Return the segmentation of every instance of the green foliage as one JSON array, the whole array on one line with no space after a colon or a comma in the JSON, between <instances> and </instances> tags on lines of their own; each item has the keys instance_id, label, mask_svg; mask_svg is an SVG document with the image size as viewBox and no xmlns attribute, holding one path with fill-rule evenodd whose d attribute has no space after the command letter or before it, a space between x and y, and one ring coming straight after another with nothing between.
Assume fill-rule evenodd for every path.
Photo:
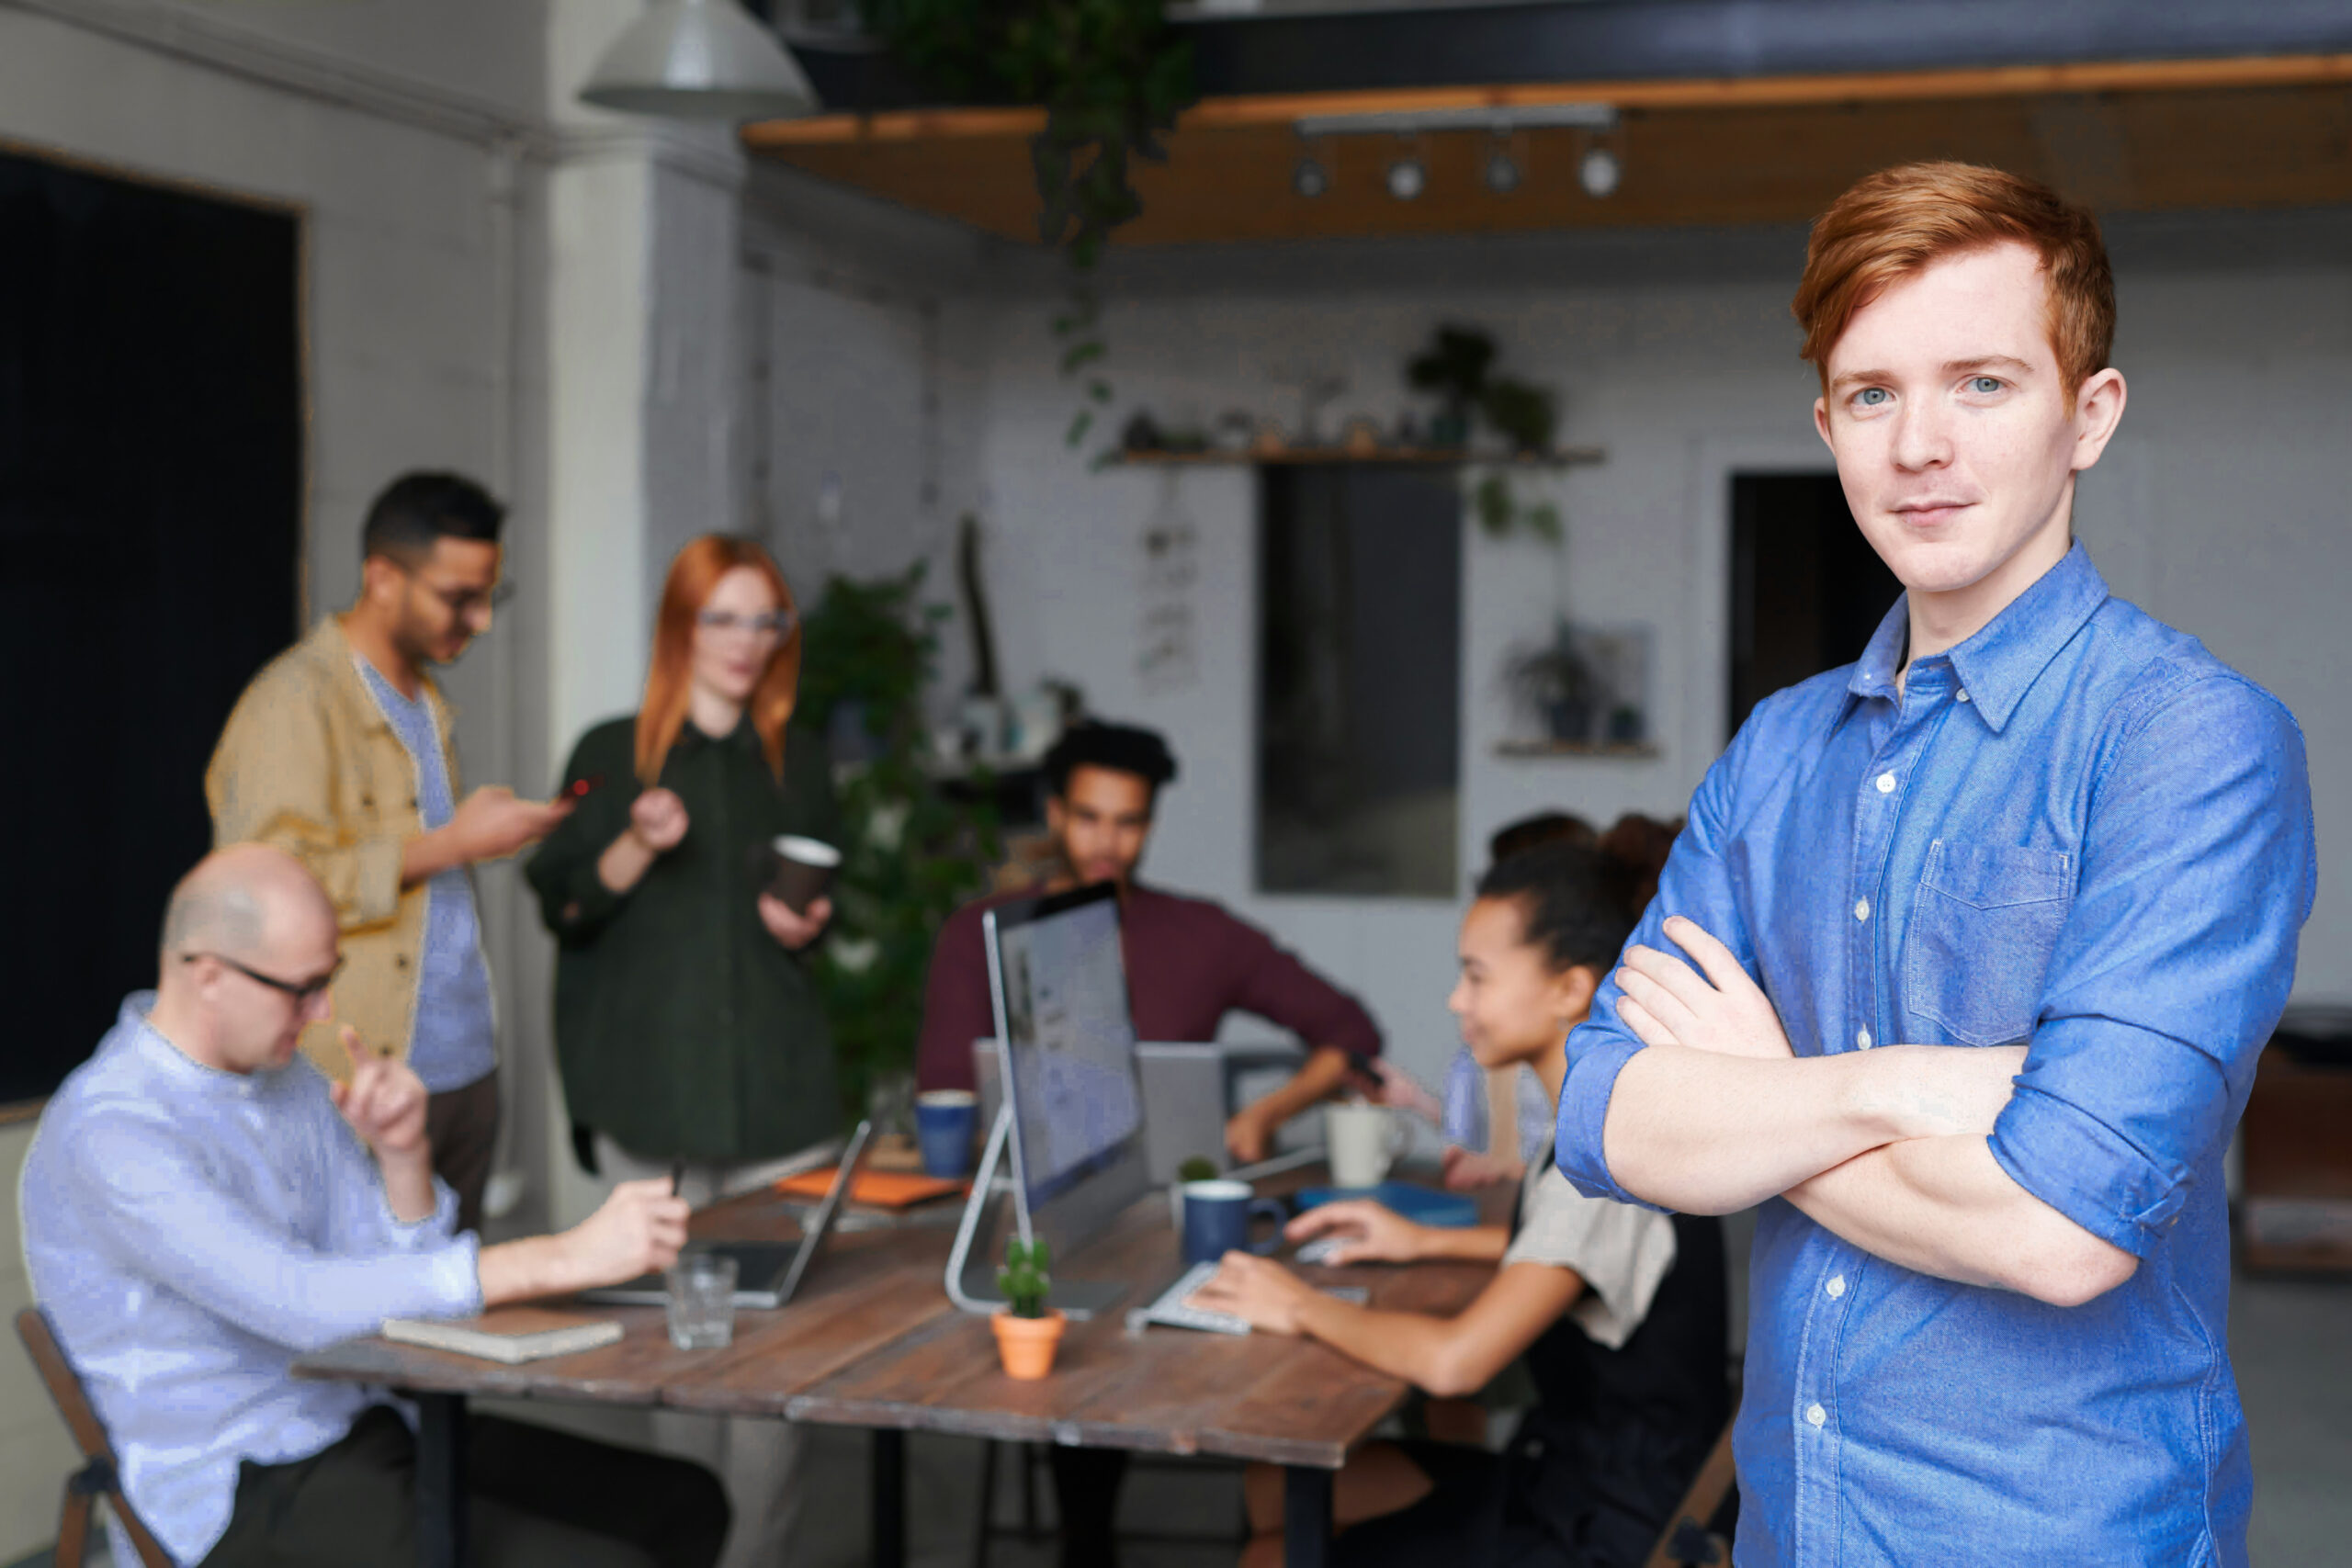
<instances>
[{"instance_id":1,"label":"green foliage","mask_svg":"<svg viewBox=\"0 0 2352 1568\"><path fill-rule=\"evenodd\" d=\"M1204 1156L1193 1156L1182 1160L1178 1168L1177 1176L1180 1182L1213 1179L1218 1175L1218 1169L1214 1161Z\"/></svg>"},{"instance_id":2,"label":"green foliage","mask_svg":"<svg viewBox=\"0 0 2352 1568\"><path fill-rule=\"evenodd\" d=\"M1050 1286L1048 1245L1042 1236L1025 1244L1016 1235L1008 1240L1005 1265L997 1275L998 1292L1008 1302L1010 1315L1033 1319L1044 1316Z\"/></svg>"},{"instance_id":3,"label":"green foliage","mask_svg":"<svg viewBox=\"0 0 2352 1568\"><path fill-rule=\"evenodd\" d=\"M1557 423L1555 400L1549 390L1507 378L1495 378L1487 382L1478 398L1478 409L1491 426L1510 440L1516 451L1539 454L1550 449Z\"/></svg>"},{"instance_id":4,"label":"green foliage","mask_svg":"<svg viewBox=\"0 0 2352 1568\"><path fill-rule=\"evenodd\" d=\"M835 576L805 622L799 712L815 725L830 727L842 704L854 704L876 754L870 761L837 768L844 859L831 894L837 911L831 934L820 950L814 970L841 1057L842 1088L852 1114L861 1111L878 1078L912 1070L931 948L946 916L984 888L987 866L1001 854L990 810L956 805L938 792L923 765L922 693L934 675L938 624L948 612L920 600L924 570L920 562L904 574L863 584Z\"/></svg>"},{"instance_id":5,"label":"green foliage","mask_svg":"<svg viewBox=\"0 0 2352 1568\"><path fill-rule=\"evenodd\" d=\"M1479 329L1441 325L1432 346L1408 362L1408 380L1415 389L1438 395L1451 407L1465 409L1477 401L1498 349L1491 336Z\"/></svg>"},{"instance_id":6,"label":"green foliage","mask_svg":"<svg viewBox=\"0 0 2352 1568\"><path fill-rule=\"evenodd\" d=\"M1508 476L1499 470L1488 470L1478 478L1472 491L1473 509L1484 531L1491 537L1503 540L1522 530L1547 544L1559 545L1565 534L1557 505L1546 501L1521 506Z\"/></svg>"}]
</instances>

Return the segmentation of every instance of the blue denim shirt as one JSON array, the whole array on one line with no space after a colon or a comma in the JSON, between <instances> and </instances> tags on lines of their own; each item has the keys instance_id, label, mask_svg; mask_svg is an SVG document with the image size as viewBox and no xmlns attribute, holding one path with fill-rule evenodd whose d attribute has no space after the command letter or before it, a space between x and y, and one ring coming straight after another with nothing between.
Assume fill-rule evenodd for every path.
<instances>
[{"instance_id":1,"label":"blue denim shirt","mask_svg":"<svg viewBox=\"0 0 2352 1568\"><path fill-rule=\"evenodd\" d=\"M29 1282L107 1429L131 1506L178 1562L197 1563L216 1546L231 1517L242 1461L273 1464L310 1457L341 1439L377 1393L354 1384L296 1380L288 1368L299 1354L375 1330L387 1316L459 1316L481 1310L476 1238L455 1235L456 1196L436 1179L435 1214L405 1224L390 1212L374 1159L333 1105L326 1079L300 1055L284 1068L239 1076L200 1066L148 1025L153 992L127 999L115 1027L45 1106L24 1167L18 1201ZM118 1565L137 1568L126 1535L113 1540Z\"/></svg>"},{"instance_id":2,"label":"blue denim shirt","mask_svg":"<svg viewBox=\"0 0 2352 1568\"><path fill-rule=\"evenodd\" d=\"M1912 1272L1847 1244L1778 1198L1763 1205L1754 1248L1746 1386L1736 1441L1743 1503L1736 1561L1744 1568L1944 1562L2244 1564L2251 1470L2225 1333L2229 1261L2222 1159L2264 1043L2286 1001L2316 874L2302 736L2283 706L2181 634L2115 599L2078 546L1978 634L1944 655L1919 660L1897 694L1908 606L1898 601L1860 661L1770 698L1706 775L1636 941L1664 949L1663 919L1680 912L1725 941L1764 987L1802 1055L1868 1048L1880 1040L1962 1046L2030 1043L2028 1060L1989 1143L1997 1163L2026 1190L2141 1261L2128 1283L2073 1310ZM1603 1156L1602 1129L1617 1073L1638 1048L1608 984L1569 1044L1557 1139L1559 1166L1586 1193L1624 1199Z\"/></svg>"}]
</instances>

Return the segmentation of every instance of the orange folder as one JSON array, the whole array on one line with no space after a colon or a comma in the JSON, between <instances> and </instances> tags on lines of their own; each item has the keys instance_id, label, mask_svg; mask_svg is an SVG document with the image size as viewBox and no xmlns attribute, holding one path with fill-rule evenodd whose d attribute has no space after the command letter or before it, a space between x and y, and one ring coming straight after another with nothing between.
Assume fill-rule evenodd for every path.
<instances>
[{"instance_id":1,"label":"orange folder","mask_svg":"<svg viewBox=\"0 0 2352 1568\"><path fill-rule=\"evenodd\" d=\"M959 1179L936 1178L918 1173L859 1170L853 1182L848 1201L854 1203L895 1210L964 1191L967 1184ZM776 1180L774 1187L779 1193L817 1201L823 1199L835 1179L836 1167L824 1167Z\"/></svg>"}]
</instances>

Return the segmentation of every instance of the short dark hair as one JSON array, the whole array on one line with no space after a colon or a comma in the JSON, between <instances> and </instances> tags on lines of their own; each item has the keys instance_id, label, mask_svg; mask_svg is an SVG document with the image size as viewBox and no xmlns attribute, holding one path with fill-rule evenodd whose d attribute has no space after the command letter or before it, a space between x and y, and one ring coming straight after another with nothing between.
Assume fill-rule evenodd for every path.
<instances>
[{"instance_id":1,"label":"short dark hair","mask_svg":"<svg viewBox=\"0 0 2352 1568\"><path fill-rule=\"evenodd\" d=\"M1159 789L1176 779L1179 765L1162 736L1153 730L1089 719L1069 728L1045 756L1044 766L1047 785L1053 797L1066 799L1072 773L1080 767L1096 767L1139 776L1149 785L1155 801Z\"/></svg>"},{"instance_id":2,"label":"short dark hair","mask_svg":"<svg viewBox=\"0 0 2352 1568\"><path fill-rule=\"evenodd\" d=\"M412 472L396 479L371 502L362 530L362 559L380 556L412 568L430 555L437 539L445 536L497 544L506 508L477 482L454 473Z\"/></svg>"}]
</instances>

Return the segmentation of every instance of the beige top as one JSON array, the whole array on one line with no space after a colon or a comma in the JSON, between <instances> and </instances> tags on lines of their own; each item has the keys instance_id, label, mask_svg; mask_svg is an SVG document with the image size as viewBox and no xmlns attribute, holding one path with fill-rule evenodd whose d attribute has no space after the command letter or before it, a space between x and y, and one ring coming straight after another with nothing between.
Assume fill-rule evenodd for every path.
<instances>
[{"instance_id":1,"label":"beige top","mask_svg":"<svg viewBox=\"0 0 2352 1568\"><path fill-rule=\"evenodd\" d=\"M1573 1269L1586 1285L1567 1314L1596 1343L1609 1349L1620 1349L1640 1326L1678 1253L1671 1219L1660 1212L1578 1194L1557 1170L1547 1147L1523 1177L1519 1226L1504 1254L1503 1264L1535 1263Z\"/></svg>"},{"instance_id":2,"label":"beige top","mask_svg":"<svg viewBox=\"0 0 2352 1568\"><path fill-rule=\"evenodd\" d=\"M363 682L339 617L329 616L255 675L233 709L209 765L205 781L217 847L243 841L268 842L295 855L316 875L337 910L345 967L333 990L334 1018L305 1030L301 1047L332 1078L348 1076L348 1059L335 1034L338 1023L351 1023L367 1044L405 1056L410 1042L428 897L428 884L401 886L401 870L406 841L423 832L414 761ZM429 678L423 686L443 743L453 801L462 799L447 709Z\"/></svg>"}]
</instances>

